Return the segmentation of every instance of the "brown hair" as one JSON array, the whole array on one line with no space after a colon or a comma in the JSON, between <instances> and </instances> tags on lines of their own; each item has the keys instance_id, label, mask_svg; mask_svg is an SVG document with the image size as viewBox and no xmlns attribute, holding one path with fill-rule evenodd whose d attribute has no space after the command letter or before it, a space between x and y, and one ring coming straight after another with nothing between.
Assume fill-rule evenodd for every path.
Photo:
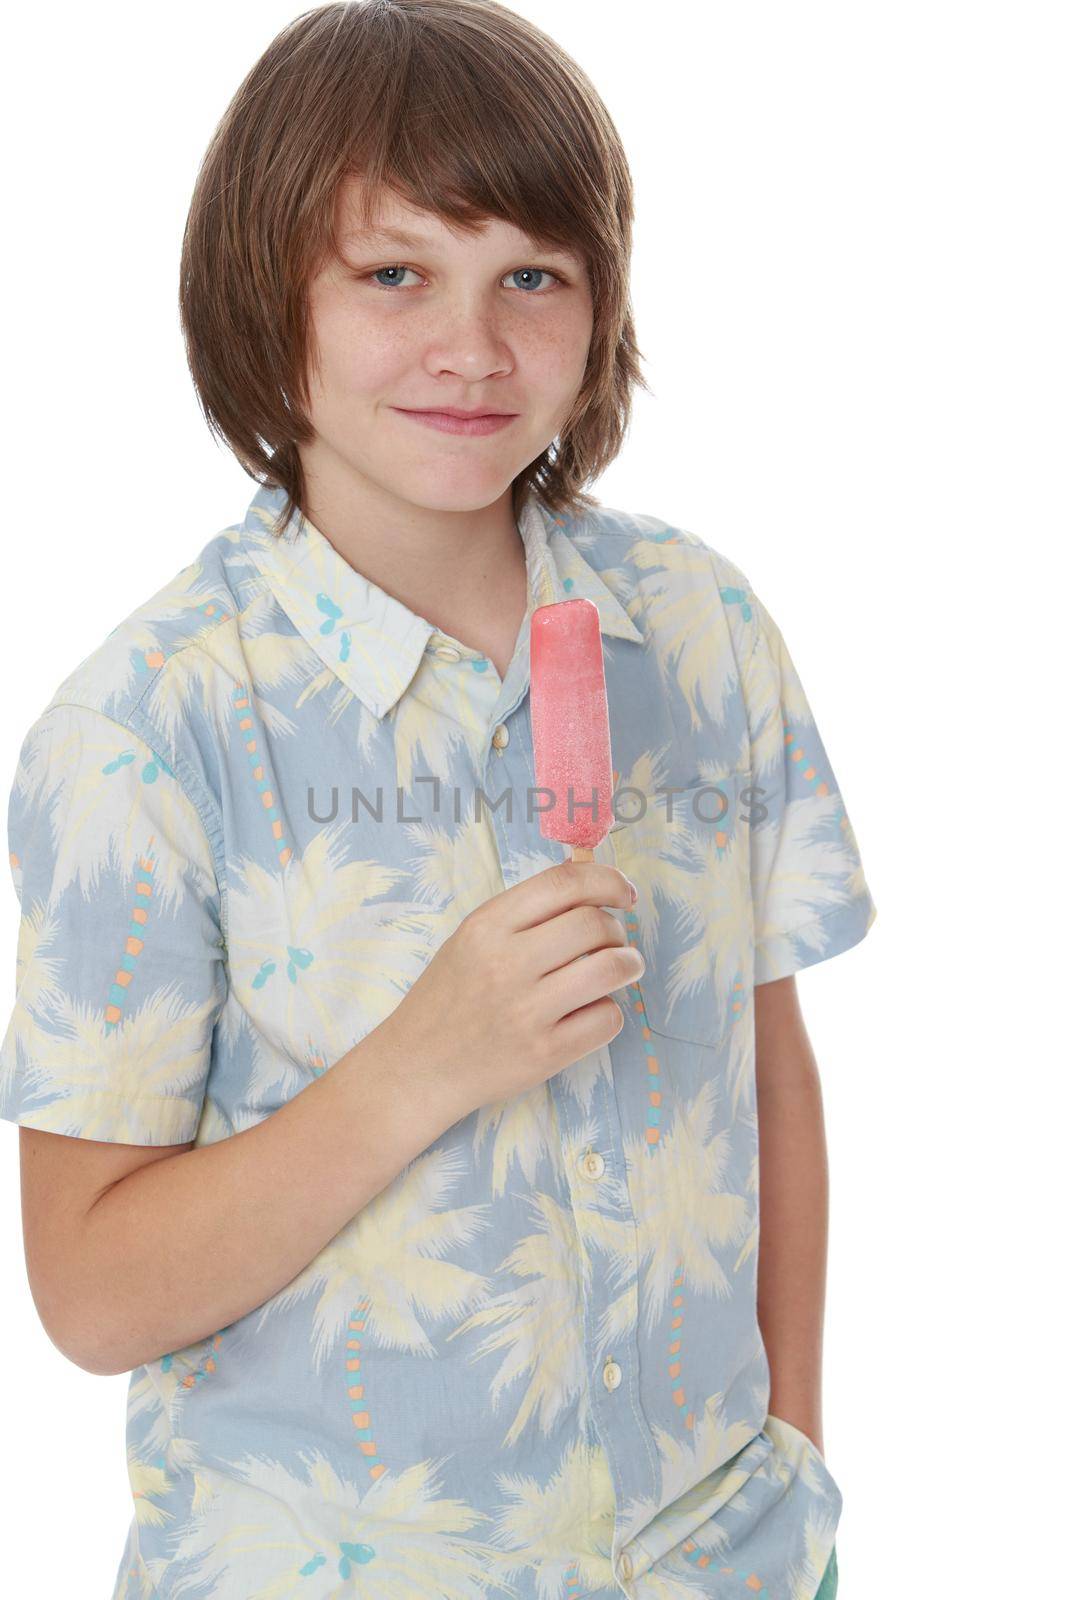
<instances>
[{"instance_id":1,"label":"brown hair","mask_svg":"<svg viewBox=\"0 0 1067 1600\"><path fill-rule=\"evenodd\" d=\"M373 226L376 195L385 189L463 229L499 217L538 239L578 251L586 263L593 305L592 339L583 384L561 434L513 483L516 516L532 488L556 512L600 503L580 488L617 456L628 426L634 387L649 388L640 371L629 294L633 196L629 168L613 121L583 70L545 33L493 0L353 0L304 11L278 34L244 79L212 137L198 172L183 239L180 270L180 319L190 371L208 427L228 445L250 476L287 491L280 530L306 501L298 444L315 436L307 414L308 286L322 264L338 253L335 228L338 190L352 175L361 179L363 227Z\"/></svg>"}]
</instances>

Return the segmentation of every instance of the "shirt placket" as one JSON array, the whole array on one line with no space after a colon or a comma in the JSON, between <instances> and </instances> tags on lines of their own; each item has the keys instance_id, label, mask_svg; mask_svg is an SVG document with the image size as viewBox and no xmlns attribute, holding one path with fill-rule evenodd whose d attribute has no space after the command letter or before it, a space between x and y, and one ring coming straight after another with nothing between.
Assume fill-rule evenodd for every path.
<instances>
[{"instance_id":1,"label":"shirt placket","mask_svg":"<svg viewBox=\"0 0 1067 1600\"><path fill-rule=\"evenodd\" d=\"M603 1045L584 1060L596 1066L592 1100L579 1106L558 1074L549 1080L563 1147L575 1153L566 1170L576 1231L581 1241L584 1315L584 1343L589 1400L594 1423L608 1459L618 1506L634 1500L659 1504L662 1489L659 1456L640 1402L640 1309L635 1301L640 1282L637 1228L626 1171L623 1130L615 1088L611 1047ZM622 1542L618 1517L613 1532L612 1561L617 1577L624 1582L632 1575L634 1560ZM592 1224L597 1215L612 1219L614 1250L609 1254L599 1247ZM628 1294L635 1297L634 1317L621 1333L611 1307ZM619 1271L619 1240L628 1245L625 1271ZM606 1336L598 1331L614 1324L616 1330Z\"/></svg>"},{"instance_id":2,"label":"shirt placket","mask_svg":"<svg viewBox=\"0 0 1067 1600\"><path fill-rule=\"evenodd\" d=\"M630 1500L659 1504L662 1490L660 1458L640 1402L639 1309L627 1331L605 1338L597 1331L619 1320L610 1313L620 1296L635 1295L639 1281L638 1232L626 1170L624 1132L615 1086L612 1050L606 1044L582 1059L593 1080L592 1096L580 1102L566 1089L565 1076L577 1063L546 1081L554 1103L575 1229L580 1240L584 1356L589 1407L612 1474L616 1506ZM520 881L519 861L546 854L561 862L570 856L567 846L541 836L537 814L527 817L527 790L535 786L528 692L528 653L521 633L512 666L489 713L481 782L489 800L497 800L511 788L513 803L510 822L504 805L489 808L504 886ZM612 1547L612 1567L620 1584L629 1583L640 1552L623 1547L616 1517ZM609 1254L598 1246L592 1224L595 1213L614 1221L613 1240L624 1239L628 1250L620 1273L618 1249Z\"/></svg>"}]
</instances>

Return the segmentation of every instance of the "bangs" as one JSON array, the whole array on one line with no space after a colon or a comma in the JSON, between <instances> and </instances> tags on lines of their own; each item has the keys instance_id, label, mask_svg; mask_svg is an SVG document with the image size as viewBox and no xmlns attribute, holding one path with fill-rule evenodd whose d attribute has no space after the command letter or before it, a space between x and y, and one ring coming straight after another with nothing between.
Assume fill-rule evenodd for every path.
<instances>
[{"instance_id":1,"label":"bangs","mask_svg":"<svg viewBox=\"0 0 1067 1600\"><path fill-rule=\"evenodd\" d=\"M406 46L400 61L382 61L382 80L374 86L373 110L348 123L354 130L345 158L345 175L360 179L352 220L361 233L374 231L382 222L382 203L387 190L415 208L436 214L459 231L475 231L493 218L510 223L539 245L567 249L590 261L614 239L619 225L610 202L613 188L602 149L577 135L573 119L560 114L559 94L538 93L537 74L514 72L514 62L497 50L444 52L418 48L418 37L397 41Z\"/></svg>"}]
</instances>

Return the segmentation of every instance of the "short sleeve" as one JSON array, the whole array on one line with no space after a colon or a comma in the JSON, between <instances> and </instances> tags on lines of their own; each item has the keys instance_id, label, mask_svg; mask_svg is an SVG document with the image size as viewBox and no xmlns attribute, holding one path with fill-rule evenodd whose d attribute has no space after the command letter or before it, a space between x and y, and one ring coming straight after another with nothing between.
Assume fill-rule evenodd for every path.
<instances>
[{"instance_id":1,"label":"short sleeve","mask_svg":"<svg viewBox=\"0 0 1067 1600\"><path fill-rule=\"evenodd\" d=\"M780 630L762 602L749 590L744 598L751 611L749 634L751 646L742 666L742 685L749 722L752 760L752 796L749 811L755 949L754 984L783 978L851 948L865 936L876 916L853 828L802 684Z\"/></svg>"},{"instance_id":2,"label":"short sleeve","mask_svg":"<svg viewBox=\"0 0 1067 1600\"><path fill-rule=\"evenodd\" d=\"M88 707L60 703L42 713L23 740L7 812L10 865L20 908L14 1004L0 1050L0 1117L18 1124L93 1140L149 1146L188 1142L196 1135L210 1067L214 1027L228 988L219 889L212 848L201 815L163 756L118 721Z\"/></svg>"}]
</instances>

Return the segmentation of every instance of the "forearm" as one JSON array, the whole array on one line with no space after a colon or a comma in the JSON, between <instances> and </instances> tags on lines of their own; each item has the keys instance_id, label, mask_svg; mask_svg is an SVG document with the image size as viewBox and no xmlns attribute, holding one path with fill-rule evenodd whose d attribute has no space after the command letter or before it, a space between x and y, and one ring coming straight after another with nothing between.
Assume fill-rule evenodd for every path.
<instances>
[{"instance_id":1,"label":"forearm","mask_svg":"<svg viewBox=\"0 0 1067 1600\"><path fill-rule=\"evenodd\" d=\"M770 1367L771 1387L769 1410L805 1432L822 1452L822 1353L828 1234L828 1168L819 1073L801 1026L765 1045L762 1066L757 1069L760 1160L760 1226L757 1313Z\"/></svg>"},{"instance_id":2,"label":"forearm","mask_svg":"<svg viewBox=\"0 0 1067 1600\"><path fill-rule=\"evenodd\" d=\"M407 1047L388 1020L273 1114L241 1133L142 1167L106 1191L85 1216L70 1256L69 1302L79 1315L79 1334L64 1349L78 1349L77 1363L96 1373L121 1373L209 1336L253 1310L290 1283L339 1231L412 1160L463 1114L463 1108L426 1072L408 1070Z\"/></svg>"}]
</instances>

